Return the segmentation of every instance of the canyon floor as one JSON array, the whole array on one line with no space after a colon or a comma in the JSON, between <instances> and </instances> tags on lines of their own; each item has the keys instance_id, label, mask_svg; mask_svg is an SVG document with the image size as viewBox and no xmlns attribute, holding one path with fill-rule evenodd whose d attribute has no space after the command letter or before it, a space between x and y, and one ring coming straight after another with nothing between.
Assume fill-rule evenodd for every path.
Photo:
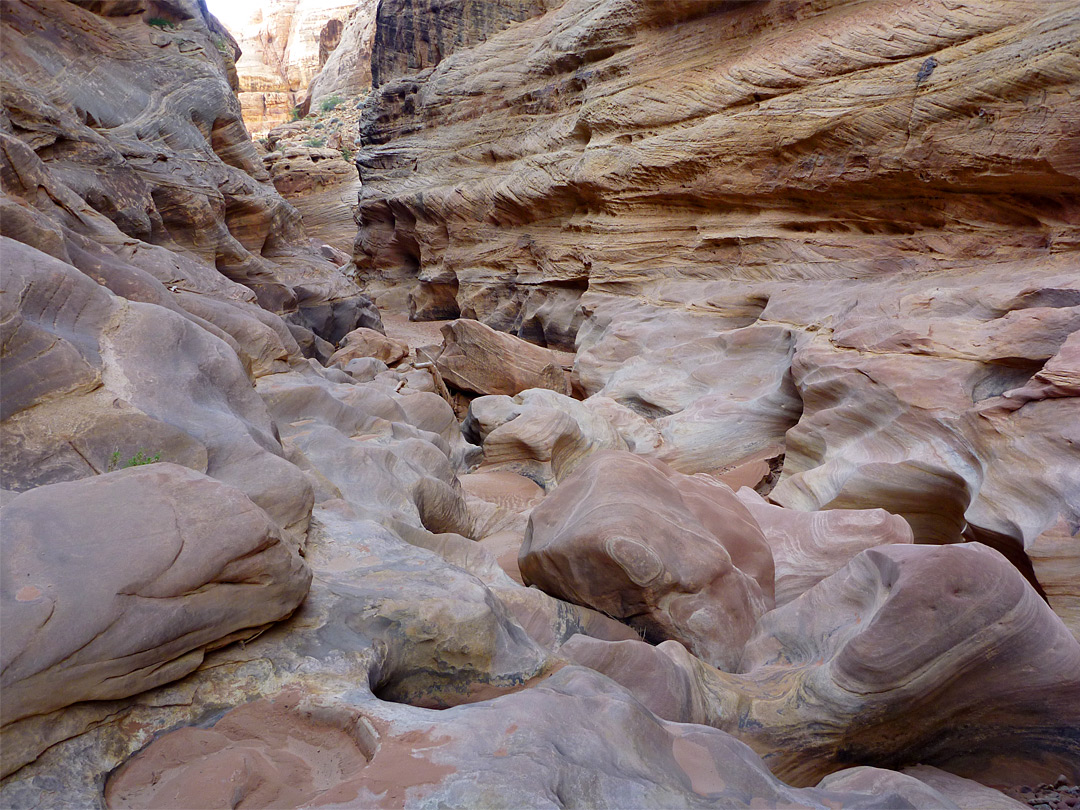
<instances>
[{"instance_id":1,"label":"canyon floor","mask_svg":"<svg viewBox=\"0 0 1080 810\"><path fill-rule=\"evenodd\" d=\"M337 99L252 141L242 116L236 42L198 0L13 0L2 4L0 151L0 551L0 806L7 808L729 808L1070 810L1080 797L1080 9L1070 0L751 2L616 0L383 0L353 26L372 26L372 92Z\"/></svg>"}]
</instances>

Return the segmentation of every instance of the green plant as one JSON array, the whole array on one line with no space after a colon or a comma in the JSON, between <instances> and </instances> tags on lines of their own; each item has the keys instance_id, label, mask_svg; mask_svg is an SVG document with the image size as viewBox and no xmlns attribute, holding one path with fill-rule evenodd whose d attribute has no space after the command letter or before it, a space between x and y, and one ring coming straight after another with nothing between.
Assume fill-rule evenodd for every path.
<instances>
[{"instance_id":1,"label":"green plant","mask_svg":"<svg viewBox=\"0 0 1080 810\"><path fill-rule=\"evenodd\" d=\"M311 138L306 141L306 146L316 148L322 148L325 144L325 140L321 138Z\"/></svg>"},{"instance_id":2,"label":"green plant","mask_svg":"<svg viewBox=\"0 0 1080 810\"><path fill-rule=\"evenodd\" d=\"M343 99L335 94L323 100L320 104L321 111L328 112L333 110L343 103Z\"/></svg>"},{"instance_id":3,"label":"green plant","mask_svg":"<svg viewBox=\"0 0 1080 810\"><path fill-rule=\"evenodd\" d=\"M178 26L173 22L164 18L158 17L154 17L147 20L148 25L161 29L174 29Z\"/></svg>"},{"instance_id":4,"label":"green plant","mask_svg":"<svg viewBox=\"0 0 1080 810\"><path fill-rule=\"evenodd\" d=\"M347 148L342 148L341 152L343 159L348 162L352 162L353 158L353 152Z\"/></svg>"},{"instance_id":5,"label":"green plant","mask_svg":"<svg viewBox=\"0 0 1080 810\"><path fill-rule=\"evenodd\" d=\"M301 109L297 106L292 108L290 112L290 121L293 122L301 120L303 117Z\"/></svg>"},{"instance_id":6,"label":"green plant","mask_svg":"<svg viewBox=\"0 0 1080 810\"><path fill-rule=\"evenodd\" d=\"M214 38L214 44L217 50L224 56L229 57L233 57L233 52L223 38Z\"/></svg>"},{"instance_id":7,"label":"green plant","mask_svg":"<svg viewBox=\"0 0 1080 810\"><path fill-rule=\"evenodd\" d=\"M152 464L161 460L161 451L149 456L145 449L139 449L132 457L122 464L120 462L121 453L118 449L111 454L109 463L107 468L107 472L111 472L115 470Z\"/></svg>"}]
</instances>

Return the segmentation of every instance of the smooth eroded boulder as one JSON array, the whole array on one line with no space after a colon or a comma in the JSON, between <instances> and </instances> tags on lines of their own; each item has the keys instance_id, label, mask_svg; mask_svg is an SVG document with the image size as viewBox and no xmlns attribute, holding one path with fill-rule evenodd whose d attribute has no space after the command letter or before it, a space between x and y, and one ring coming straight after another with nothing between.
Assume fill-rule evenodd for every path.
<instances>
[{"instance_id":1,"label":"smooth eroded boulder","mask_svg":"<svg viewBox=\"0 0 1080 810\"><path fill-rule=\"evenodd\" d=\"M485 466L491 469L502 469L528 477L549 490L568 476L591 454L604 449L627 450L627 443L615 427L604 417L573 398L547 389L537 388L524 391L512 398L501 396L479 397L471 403L462 430L465 435L482 441Z\"/></svg>"},{"instance_id":2,"label":"smooth eroded boulder","mask_svg":"<svg viewBox=\"0 0 1080 810\"><path fill-rule=\"evenodd\" d=\"M598 639L572 639L561 648L570 660L596 669L624 685L651 710L670 721L703 723L728 731L758 751L775 774L792 785L814 785L828 774L857 763L892 769L920 762L990 784L1031 784L1080 777L1080 646L1057 616L1001 554L978 543L938 547L904 544L869 549L798 598L762 616L743 654L738 674L719 671L671 641L654 648L635 641L610 644Z\"/></svg>"},{"instance_id":3,"label":"smooth eroded boulder","mask_svg":"<svg viewBox=\"0 0 1080 810\"><path fill-rule=\"evenodd\" d=\"M403 341L391 338L373 329L361 327L346 335L341 346L328 360L327 365L338 365L345 367L351 361L358 358L376 358L389 366L397 363L409 355L409 345Z\"/></svg>"},{"instance_id":4,"label":"smooth eroded boulder","mask_svg":"<svg viewBox=\"0 0 1080 810\"><path fill-rule=\"evenodd\" d=\"M870 549L794 601L764 616L748 643L741 662L742 681L728 696L727 710L742 705L748 743L764 754L774 771L792 783L810 783L844 763L866 763L888 768L922 761L970 778L1025 784L1080 774L1080 646L1047 604L1004 557L988 547L976 543L939 547L896 545Z\"/></svg>"},{"instance_id":5,"label":"smooth eroded boulder","mask_svg":"<svg viewBox=\"0 0 1080 810\"><path fill-rule=\"evenodd\" d=\"M788 603L840 568L861 551L877 546L909 543L913 541L911 528L903 518L881 509L839 509L808 512L780 507L769 503L752 489L743 486L736 495L756 520L772 550L776 568L776 603L778 607Z\"/></svg>"},{"instance_id":6,"label":"smooth eroded boulder","mask_svg":"<svg viewBox=\"0 0 1080 810\"><path fill-rule=\"evenodd\" d=\"M687 645L695 654L721 668L733 668L758 618L773 606L773 557L755 521L729 488L708 478L681 475L663 464L624 452L600 451L589 458L533 511L518 562L525 581L568 601L586 605L631 623L653 640L676 639Z\"/></svg>"},{"instance_id":7,"label":"smooth eroded boulder","mask_svg":"<svg viewBox=\"0 0 1080 810\"><path fill-rule=\"evenodd\" d=\"M160 462L83 480L37 488L18 496L1 511L4 565L1 591L5 624L2 643L3 720L6 724L82 701L126 697L183 676L200 665L205 650L254 633L256 629L288 616L305 598L311 579L310 571L268 516L239 490L177 465Z\"/></svg>"}]
</instances>

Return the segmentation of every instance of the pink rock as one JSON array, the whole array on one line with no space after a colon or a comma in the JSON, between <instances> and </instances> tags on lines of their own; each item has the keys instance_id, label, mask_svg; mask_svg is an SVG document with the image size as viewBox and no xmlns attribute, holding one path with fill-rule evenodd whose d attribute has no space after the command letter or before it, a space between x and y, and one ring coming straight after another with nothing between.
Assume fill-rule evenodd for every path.
<instances>
[{"instance_id":1,"label":"pink rock","mask_svg":"<svg viewBox=\"0 0 1080 810\"><path fill-rule=\"evenodd\" d=\"M773 604L773 559L754 518L727 487L710 479L682 475L659 462L616 451L601 451L590 457L533 511L518 562L525 580L562 599L588 606L627 621L655 640L673 638L682 642L702 658L722 668L732 668L756 621Z\"/></svg>"},{"instance_id":2,"label":"pink rock","mask_svg":"<svg viewBox=\"0 0 1080 810\"><path fill-rule=\"evenodd\" d=\"M912 532L906 521L881 509L865 510L841 509L806 512L774 506L751 489L743 487L736 495L755 518L772 550L776 569L776 602L777 608L788 603L843 566L860 552L876 546L912 542Z\"/></svg>"}]
</instances>

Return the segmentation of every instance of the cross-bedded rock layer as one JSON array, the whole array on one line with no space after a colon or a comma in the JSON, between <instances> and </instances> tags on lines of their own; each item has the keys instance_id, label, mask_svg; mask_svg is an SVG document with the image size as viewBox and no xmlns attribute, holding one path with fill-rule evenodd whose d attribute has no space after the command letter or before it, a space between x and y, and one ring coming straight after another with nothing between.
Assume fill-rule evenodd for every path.
<instances>
[{"instance_id":1,"label":"cross-bedded rock layer","mask_svg":"<svg viewBox=\"0 0 1080 810\"><path fill-rule=\"evenodd\" d=\"M307 805L873 808L1011 806L1004 796L961 776L1026 784L1080 777L1080 645L1060 617L1075 623L1075 530L1076 277L1068 250L1070 198L1050 210L1048 184L1031 203L1057 239L1040 254L949 264L950 225L916 253L926 268L896 267L898 242L837 236L836 250L873 245L879 265L845 264L851 277L814 281L771 259L743 278L719 260L689 267L676 239L663 266L638 265L633 276L543 281L519 332L580 346L572 373L561 354L460 322L436 331L379 336L375 315L304 236L251 157L210 17L180 0L5 4L2 197L3 518L3 784L3 806ZM954 47L979 60L999 47L1021 48L1039 66L1029 82L1047 88L1073 45L1044 37L1053 20L1075 26L1063 4L962 6L935 18L937 4L602 2L483 16L454 1L431 16L458 50L415 79L418 97L456 70L471 108L451 104L448 137L512 92L511 73L478 66L495 57L527 79L539 53L553 80L591 65L624 65L623 87L576 109L593 117L617 101L626 116L651 116L702 76L676 61L739 54L757 71L799 70L771 99L657 124L655 137L679 140L682 159L735 176L733 150L718 150L708 127L764 122L770 104L792 103L791 134L808 122L797 102L843 100L852 83L914 68L918 93L935 89ZM959 188L949 203L984 200L982 238L998 229L1002 201L1062 169L1046 137L1050 155L1039 169L1019 165L1004 138L994 189ZM410 198L431 165L417 163L387 207L402 218L389 257L421 249L407 216L444 192ZM418 309L457 307L477 289L438 278L413 298ZM536 154L500 168L508 195L551 170ZM509 221L487 235L505 261L538 248ZM642 218L629 207L618 240L633 259L636 228L665 223L660 205ZM777 184L754 193L781 212L795 197L782 153ZM629 193L652 169L629 163L595 199ZM577 130L567 160L603 158L604 135ZM694 194L672 179L664 199L676 226ZM594 239L614 261L615 244L556 216L562 240ZM663 42L670 67L654 97L640 94ZM502 316L517 318L520 288L491 282ZM806 230L760 241L763 251L817 243ZM451 183L469 155L430 150ZM939 22L933 61L917 48L925 18ZM556 94L543 120L557 128L565 113ZM696 83L702 105L730 85ZM867 93L846 126L873 116ZM1001 69L992 79L1011 93L1020 79ZM408 150L431 135L420 130L398 140ZM915 140L933 130L920 105ZM658 646L595 607L630 620ZM874 48L892 57L858 66Z\"/></svg>"},{"instance_id":2,"label":"cross-bedded rock layer","mask_svg":"<svg viewBox=\"0 0 1080 810\"><path fill-rule=\"evenodd\" d=\"M1072 2L844 2L672 3L566 0L422 71L384 83L367 103L358 162L364 181L354 259L358 278L375 297L408 291L417 316L468 316L548 345L578 348L575 370L585 393L607 396L650 420L662 440L653 453L682 473L748 474L781 505L796 508L883 508L908 520L917 543L980 540L1006 553L1078 632L1076 580L1080 525L1080 420L1072 345L1080 320L1078 96L1080 13Z\"/></svg>"}]
</instances>

